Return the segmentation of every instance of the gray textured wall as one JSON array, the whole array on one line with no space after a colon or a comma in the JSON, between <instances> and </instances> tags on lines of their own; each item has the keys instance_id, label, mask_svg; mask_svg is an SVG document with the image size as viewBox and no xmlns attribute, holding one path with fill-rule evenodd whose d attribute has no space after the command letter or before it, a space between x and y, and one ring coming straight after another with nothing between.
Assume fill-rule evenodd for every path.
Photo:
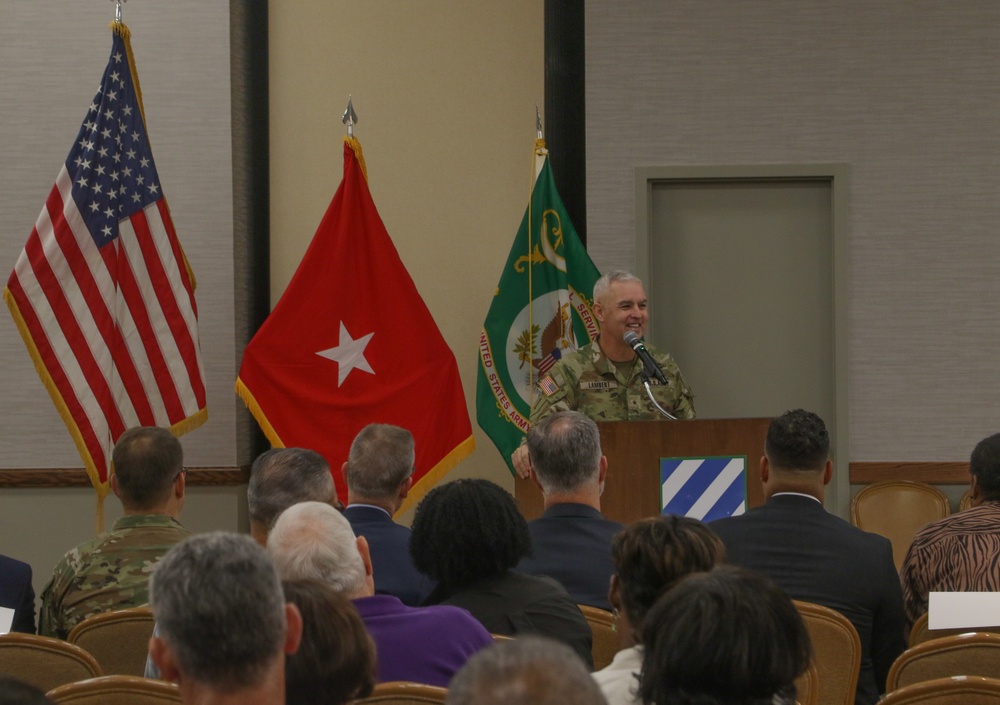
<instances>
[{"instance_id":1,"label":"gray textured wall","mask_svg":"<svg viewBox=\"0 0 1000 705\"><path fill-rule=\"evenodd\" d=\"M850 166L848 319L850 460L964 461L976 441L998 429L1000 368L995 350L1000 342L1000 122L1000 3L987 0L949 2L832 0L682 1L647 0L630 3L587 2L587 117L589 248L599 269L635 266L634 170L635 166L843 162Z\"/></svg>"},{"instance_id":2,"label":"gray textured wall","mask_svg":"<svg viewBox=\"0 0 1000 705\"><path fill-rule=\"evenodd\" d=\"M132 32L132 45L154 157L179 240L194 271L207 389L209 418L205 425L182 438L188 464L199 466L233 466L236 459L235 416L235 360L233 318L233 220L228 3L173 0L169 3L132 2L124 5L123 20ZM114 17L114 3L43 0L29 3L0 3L0 116L4 137L0 157L0 275L4 284L29 235L97 89L111 50L110 20ZM3 422L0 426L0 464L5 468L50 468L81 467L82 463L5 307L0 318L0 391Z\"/></svg>"},{"instance_id":3,"label":"gray textured wall","mask_svg":"<svg viewBox=\"0 0 1000 705\"><path fill-rule=\"evenodd\" d=\"M206 372L209 418L205 425L181 438L188 466L233 466L236 462L233 305L233 213L229 64L229 3L173 0L168 3L134 2L124 5L123 18L130 29L153 153L178 236L197 277L201 342ZM4 284L29 235L97 89L111 50L112 3L39 0L30 3L0 2L0 122L3 132L0 154L0 275ZM40 379L4 305L0 321L0 468L80 468L83 464ZM88 488L26 489L0 488L0 551L33 564L35 589L40 591L63 552L94 534L95 492ZM182 520L193 531L246 528L245 486L189 488ZM105 504L107 527L122 513L120 503L111 495Z\"/></svg>"}]
</instances>

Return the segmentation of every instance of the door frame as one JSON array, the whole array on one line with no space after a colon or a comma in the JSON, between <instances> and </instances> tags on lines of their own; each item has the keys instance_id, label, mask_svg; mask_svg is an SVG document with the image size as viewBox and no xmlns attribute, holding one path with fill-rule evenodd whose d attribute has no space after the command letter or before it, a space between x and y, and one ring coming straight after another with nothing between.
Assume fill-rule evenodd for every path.
<instances>
[{"instance_id":1,"label":"door frame","mask_svg":"<svg viewBox=\"0 0 1000 705\"><path fill-rule=\"evenodd\" d=\"M651 240L650 235L654 184L672 182L733 182L818 180L828 182L831 190L832 286L834 417L830 426L835 473L826 495L826 507L845 519L849 516L850 498L849 458L848 313L848 236L849 165L837 163L809 164L711 165L703 166L644 166L635 168L635 221L636 275L652 286L649 268ZM752 472L756 463L749 462L748 472Z\"/></svg>"}]
</instances>

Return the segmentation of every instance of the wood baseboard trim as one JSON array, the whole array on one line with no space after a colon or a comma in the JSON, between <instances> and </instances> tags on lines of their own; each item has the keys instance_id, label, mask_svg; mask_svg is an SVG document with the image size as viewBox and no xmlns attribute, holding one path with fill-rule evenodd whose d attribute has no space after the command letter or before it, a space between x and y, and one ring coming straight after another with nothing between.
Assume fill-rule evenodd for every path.
<instances>
[{"instance_id":1,"label":"wood baseboard trim","mask_svg":"<svg viewBox=\"0 0 1000 705\"><path fill-rule=\"evenodd\" d=\"M969 484L969 462L851 462L849 466L850 484L870 484L876 482L890 480L910 480L933 484L944 484L965 485Z\"/></svg>"},{"instance_id":2,"label":"wood baseboard trim","mask_svg":"<svg viewBox=\"0 0 1000 705\"><path fill-rule=\"evenodd\" d=\"M69 487L91 487L91 481L83 468L28 468L24 469L0 469L0 488L46 488ZM249 465L238 467L189 467L186 482L192 486L233 486L247 483L249 476Z\"/></svg>"}]
</instances>

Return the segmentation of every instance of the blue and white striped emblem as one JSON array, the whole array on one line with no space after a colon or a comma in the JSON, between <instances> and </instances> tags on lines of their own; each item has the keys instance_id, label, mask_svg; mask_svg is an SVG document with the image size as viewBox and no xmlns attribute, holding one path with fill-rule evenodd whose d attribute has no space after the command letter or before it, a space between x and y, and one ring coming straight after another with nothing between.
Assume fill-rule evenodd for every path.
<instances>
[{"instance_id":1,"label":"blue and white striped emblem","mask_svg":"<svg viewBox=\"0 0 1000 705\"><path fill-rule=\"evenodd\" d=\"M746 510L746 456L726 456L720 457L685 458L664 458L660 460L661 494L661 513L687 516L706 522L725 517L743 514Z\"/></svg>"}]
</instances>

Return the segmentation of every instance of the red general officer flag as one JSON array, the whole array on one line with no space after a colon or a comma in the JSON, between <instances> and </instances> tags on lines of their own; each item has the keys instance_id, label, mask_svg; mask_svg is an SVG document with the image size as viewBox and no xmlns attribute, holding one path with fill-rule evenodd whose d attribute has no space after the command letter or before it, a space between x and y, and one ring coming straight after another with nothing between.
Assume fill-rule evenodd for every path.
<instances>
[{"instance_id":1,"label":"red general officer flag","mask_svg":"<svg viewBox=\"0 0 1000 705\"><path fill-rule=\"evenodd\" d=\"M455 356L445 342L392 243L369 192L360 144L354 138L345 138L343 179L310 245L281 299L246 348L235 389L275 447L306 447L321 453L330 464L341 500L347 500L340 471L354 437L367 423L389 423L408 429L416 439L414 485L404 508L415 502L475 447Z\"/></svg>"},{"instance_id":2,"label":"red general officer flag","mask_svg":"<svg viewBox=\"0 0 1000 705\"><path fill-rule=\"evenodd\" d=\"M166 427L178 435L203 423L207 416L203 366L200 349L193 278L177 238L152 156L127 27L115 23L111 55L97 93L4 291L4 298L41 377L74 440L92 482L102 498L107 492L112 446L126 429L137 425Z\"/></svg>"}]
</instances>

